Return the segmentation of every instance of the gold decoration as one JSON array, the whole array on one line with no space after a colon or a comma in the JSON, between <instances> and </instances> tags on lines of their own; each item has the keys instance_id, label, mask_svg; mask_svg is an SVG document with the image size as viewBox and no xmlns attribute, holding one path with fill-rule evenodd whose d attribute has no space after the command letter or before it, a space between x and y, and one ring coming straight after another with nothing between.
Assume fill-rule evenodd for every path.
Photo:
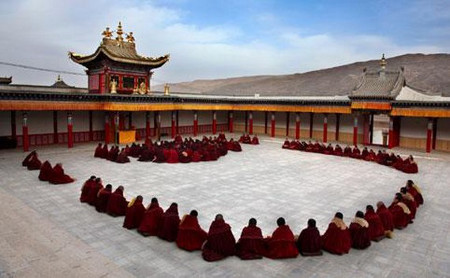
<instances>
[{"instance_id":1,"label":"gold decoration","mask_svg":"<svg viewBox=\"0 0 450 278\"><path fill-rule=\"evenodd\" d=\"M127 42L134 43L135 39L133 35L133 32L129 32L126 37Z\"/></svg>"},{"instance_id":2,"label":"gold decoration","mask_svg":"<svg viewBox=\"0 0 450 278\"><path fill-rule=\"evenodd\" d=\"M139 94L146 94L147 92L147 88L145 83L144 81L140 83L138 91L139 91Z\"/></svg>"},{"instance_id":3,"label":"gold decoration","mask_svg":"<svg viewBox=\"0 0 450 278\"><path fill-rule=\"evenodd\" d=\"M124 32L123 31L122 26L120 20L119 23L116 33L117 35L116 40L120 42L124 41L123 40L123 37L122 36Z\"/></svg>"},{"instance_id":4,"label":"gold decoration","mask_svg":"<svg viewBox=\"0 0 450 278\"><path fill-rule=\"evenodd\" d=\"M170 88L168 84L166 83L164 87L164 95L169 95L170 94L169 90Z\"/></svg>"},{"instance_id":5,"label":"gold decoration","mask_svg":"<svg viewBox=\"0 0 450 278\"><path fill-rule=\"evenodd\" d=\"M381 68L384 69L385 69L387 64L384 53L383 52L382 57L380 63Z\"/></svg>"},{"instance_id":6,"label":"gold decoration","mask_svg":"<svg viewBox=\"0 0 450 278\"><path fill-rule=\"evenodd\" d=\"M110 83L110 93L113 94L117 93L117 82L116 80L111 78Z\"/></svg>"},{"instance_id":7,"label":"gold decoration","mask_svg":"<svg viewBox=\"0 0 450 278\"><path fill-rule=\"evenodd\" d=\"M111 39L112 37L112 32L111 32L109 27L105 27L107 28L102 32L102 35L105 37L103 38Z\"/></svg>"}]
</instances>

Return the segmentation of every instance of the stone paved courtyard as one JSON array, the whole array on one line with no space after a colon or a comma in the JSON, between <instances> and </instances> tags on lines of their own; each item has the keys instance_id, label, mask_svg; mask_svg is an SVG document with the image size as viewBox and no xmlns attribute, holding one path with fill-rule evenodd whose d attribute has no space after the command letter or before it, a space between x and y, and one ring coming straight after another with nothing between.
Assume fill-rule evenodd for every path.
<instances>
[{"instance_id":1,"label":"stone paved courtyard","mask_svg":"<svg viewBox=\"0 0 450 278\"><path fill-rule=\"evenodd\" d=\"M239 277L450 277L450 191L448 187L450 178L450 155L439 153L428 154L399 149L395 150L404 156L412 152L419 164L419 174L409 175L378 164L346 158L281 149L282 140L262 137L260 146L242 145L243 152L229 154L215 162L208 162L171 165L139 162L132 158L130 163L123 165L92 157L96 144L80 144L69 150L65 146L37 148L41 161L62 162L67 173L78 180L69 185L52 185L38 180L38 171L29 171L20 165L26 154L18 150L0 150L0 277ZM174 200L179 206L180 217L192 209L198 209L200 225L207 231L215 214L222 213L231 226L236 240L250 217L256 217L264 235L271 234L276 227L276 219L282 215L296 235L305 227L308 218L314 217L322 234L336 211L344 212L344 220L348 224L357 210L364 210L367 204L375 205L380 199L389 205L394 194L410 178L421 186L426 204L418 210L414 224L401 231L396 231L394 239L386 239L363 251L352 249L348 255L338 256L325 253L322 257L270 260L242 261L235 257L213 263L204 262L199 251L191 253L178 249L174 243L169 243L154 237L144 238L136 232L122 228L123 218L114 218L96 212L94 208L79 202L80 187L90 175L102 176L103 184L124 185L127 199L139 194L143 195L145 206L154 195L165 210Z\"/></svg>"}]
</instances>

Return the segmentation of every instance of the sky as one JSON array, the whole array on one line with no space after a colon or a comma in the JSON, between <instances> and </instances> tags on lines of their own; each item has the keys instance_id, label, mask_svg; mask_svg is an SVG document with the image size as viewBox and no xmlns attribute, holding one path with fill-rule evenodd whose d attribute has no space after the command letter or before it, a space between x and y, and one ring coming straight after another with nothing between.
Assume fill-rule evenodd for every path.
<instances>
[{"instance_id":1,"label":"sky","mask_svg":"<svg viewBox=\"0 0 450 278\"><path fill-rule=\"evenodd\" d=\"M157 57L167 54L171 55L170 61L154 72L152 84L257 75L274 75L299 73L380 58L382 53L389 57L410 53L450 53L450 2L445 0L371 0L340 1L251 0L94 0L0 0L0 14L2 21L0 28L0 61L56 70L84 73L85 68L68 59L68 51L84 54L92 54L100 44L102 31L108 26L115 31L120 20L125 32L134 32L138 54ZM13 76L13 84L52 85L58 74L0 65L0 76ZM64 81L70 85L87 87L87 76L61 74Z\"/></svg>"}]
</instances>

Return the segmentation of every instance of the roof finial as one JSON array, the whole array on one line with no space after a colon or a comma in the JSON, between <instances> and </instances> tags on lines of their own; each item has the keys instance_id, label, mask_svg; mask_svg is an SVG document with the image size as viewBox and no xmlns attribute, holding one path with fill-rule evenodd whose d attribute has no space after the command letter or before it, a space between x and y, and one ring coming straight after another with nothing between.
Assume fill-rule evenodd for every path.
<instances>
[{"instance_id":1,"label":"roof finial","mask_svg":"<svg viewBox=\"0 0 450 278\"><path fill-rule=\"evenodd\" d=\"M105 27L107 28L102 32L102 35L105 37L103 38L111 39L112 35L112 32L111 32L109 27Z\"/></svg>"},{"instance_id":2,"label":"roof finial","mask_svg":"<svg viewBox=\"0 0 450 278\"><path fill-rule=\"evenodd\" d=\"M61 77L58 73L57 79L57 83L59 81L61 81Z\"/></svg>"},{"instance_id":3,"label":"roof finial","mask_svg":"<svg viewBox=\"0 0 450 278\"><path fill-rule=\"evenodd\" d=\"M119 24L116 32L117 35L116 40L120 42L124 41L123 40L123 36L122 38L123 33L122 26L121 22L119 20Z\"/></svg>"},{"instance_id":4,"label":"roof finial","mask_svg":"<svg viewBox=\"0 0 450 278\"><path fill-rule=\"evenodd\" d=\"M133 32L129 32L126 37L127 41L127 42L134 43L135 39L133 35Z\"/></svg>"},{"instance_id":5,"label":"roof finial","mask_svg":"<svg viewBox=\"0 0 450 278\"><path fill-rule=\"evenodd\" d=\"M387 63L385 58L385 54L383 52L382 57L380 61L380 65L382 70L384 70L386 67Z\"/></svg>"}]
</instances>

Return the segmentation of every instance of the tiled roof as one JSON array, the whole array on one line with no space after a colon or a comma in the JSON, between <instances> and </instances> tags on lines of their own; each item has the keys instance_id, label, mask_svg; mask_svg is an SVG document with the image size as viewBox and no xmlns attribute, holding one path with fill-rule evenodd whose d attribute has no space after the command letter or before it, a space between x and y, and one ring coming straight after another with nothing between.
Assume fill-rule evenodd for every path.
<instances>
[{"instance_id":1,"label":"tiled roof","mask_svg":"<svg viewBox=\"0 0 450 278\"><path fill-rule=\"evenodd\" d=\"M403 71L400 69L397 71L390 71L381 69L383 70L369 72L365 72L358 86L352 91L351 97L366 98L377 98L381 97L386 98L395 98L398 94L404 85L405 80L403 75Z\"/></svg>"}]
</instances>

